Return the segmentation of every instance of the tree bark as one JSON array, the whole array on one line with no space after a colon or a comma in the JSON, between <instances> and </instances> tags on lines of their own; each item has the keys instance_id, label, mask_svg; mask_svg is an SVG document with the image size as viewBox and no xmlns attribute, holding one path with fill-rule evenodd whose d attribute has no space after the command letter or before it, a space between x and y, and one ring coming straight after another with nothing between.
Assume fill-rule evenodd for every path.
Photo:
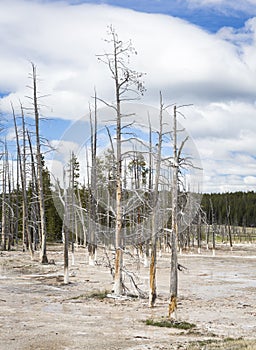
<instances>
[{"instance_id":1,"label":"tree bark","mask_svg":"<svg viewBox=\"0 0 256 350\"><path fill-rule=\"evenodd\" d=\"M116 193L116 218L115 241L115 247L116 251L115 264L114 289L114 294L119 295L123 293L122 278L122 264L123 260L122 239L122 207L121 203L122 199L122 187L121 176L122 172L121 149L121 118L120 103L118 85L116 82L116 85L117 117L116 139L117 145L117 163L116 186L117 184ZM117 78L118 80L117 63L115 63Z\"/></svg>"},{"instance_id":2,"label":"tree bark","mask_svg":"<svg viewBox=\"0 0 256 350\"><path fill-rule=\"evenodd\" d=\"M177 258L177 251L178 229L177 215L178 213L178 166L177 138L177 123L176 106L174 106L173 129L173 166L172 201L172 223L171 246L171 259L170 282L170 290L169 313L169 317L171 317L172 313L176 314L177 304L178 280L178 276L177 269L178 265Z\"/></svg>"},{"instance_id":3,"label":"tree bark","mask_svg":"<svg viewBox=\"0 0 256 350\"><path fill-rule=\"evenodd\" d=\"M1 236L1 244L2 250L6 250L7 241L6 222L6 185L7 173L6 175L7 169L7 161L6 163L7 155L7 146L5 141L5 150L3 158L3 163L2 182L2 209Z\"/></svg>"},{"instance_id":4,"label":"tree bark","mask_svg":"<svg viewBox=\"0 0 256 350\"><path fill-rule=\"evenodd\" d=\"M66 173L64 169L63 174L64 194L64 209L63 228L63 239L64 259L64 284L68 284L69 282L69 254L68 250L69 246L69 238L68 219L68 202L67 197L66 178Z\"/></svg>"},{"instance_id":5,"label":"tree bark","mask_svg":"<svg viewBox=\"0 0 256 350\"><path fill-rule=\"evenodd\" d=\"M97 146L97 97L95 91L94 100L94 121L92 120L92 116L90 112L91 141L91 159L92 163L91 174L91 201L90 205L91 211L91 219L90 240L88 243L89 261L89 265L93 266L95 265L96 249L96 232L97 210L97 199L98 195L97 184L97 170L96 166Z\"/></svg>"},{"instance_id":6,"label":"tree bark","mask_svg":"<svg viewBox=\"0 0 256 350\"><path fill-rule=\"evenodd\" d=\"M115 85L115 104L109 104L103 101L107 106L112 108L115 112L116 118L116 183L116 214L115 237L115 263L114 286L114 293L120 296L123 292L122 267L123 261L123 251L124 239L122 229L123 222L122 193L122 154L121 139L122 123L121 102L130 100L125 94L134 92L138 98L138 92L142 93L144 90L143 85L140 80L142 74L130 69L126 65L126 61L128 64L130 55L136 53L130 42L125 43L120 40L113 27L110 25L109 30L110 40L105 40L113 45L113 49L111 53L107 53L98 56L98 59L105 63L110 71Z\"/></svg>"},{"instance_id":7,"label":"tree bark","mask_svg":"<svg viewBox=\"0 0 256 350\"><path fill-rule=\"evenodd\" d=\"M160 91L160 103L159 126L158 143L156 165L154 186L152 195L151 208L152 212L151 225L152 234L151 235L151 246L150 269L150 273L149 280L150 278L149 287L149 307L154 307L157 295L156 292L156 273L157 253L156 255L157 249L157 232L158 230L157 219L158 193L159 183L161 164L162 142L163 128L163 108L162 95ZM150 130L151 132L151 125Z\"/></svg>"},{"instance_id":8,"label":"tree bark","mask_svg":"<svg viewBox=\"0 0 256 350\"><path fill-rule=\"evenodd\" d=\"M36 150L37 172L38 194L40 214L41 249L40 252L40 260L42 264L47 264L48 262L47 254L46 249L46 241L47 237L46 226L45 210L44 201L43 185L42 166L41 144L40 140L39 125L39 110L38 106L37 87L37 82L36 67L32 62L32 68L33 90L33 101L35 121L36 141Z\"/></svg>"},{"instance_id":9,"label":"tree bark","mask_svg":"<svg viewBox=\"0 0 256 350\"><path fill-rule=\"evenodd\" d=\"M32 242L29 228L28 223L28 203L27 199L26 176L26 158L25 129L25 125L23 108L21 104L22 126L23 149L23 155L21 158L21 152L20 148L18 131L17 127L16 118L13 106L12 107L13 118L15 130L18 161L17 159L20 169L20 175L22 190L22 227L23 247L23 251L29 248L32 260L34 256L34 252L32 246Z\"/></svg>"}]
</instances>

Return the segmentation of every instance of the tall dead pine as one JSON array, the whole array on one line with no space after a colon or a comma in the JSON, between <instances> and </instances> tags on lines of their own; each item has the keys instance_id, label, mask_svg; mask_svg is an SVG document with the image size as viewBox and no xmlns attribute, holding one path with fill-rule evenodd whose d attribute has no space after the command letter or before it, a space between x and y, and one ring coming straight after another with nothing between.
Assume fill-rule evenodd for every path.
<instances>
[{"instance_id":1,"label":"tall dead pine","mask_svg":"<svg viewBox=\"0 0 256 350\"><path fill-rule=\"evenodd\" d=\"M11 104L13 117L16 139L17 153L18 157L17 161L19 165L20 170L19 174L20 174L21 185L22 191L22 226L23 248L24 251L26 247L30 249L31 259L33 259L34 252L33 252L31 235L28 224L28 203L27 199L26 176L26 154L25 147L26 149L25 134L25 125L24 114L22 105L21 104L22 126L22 134L23 154L23 158L21 152L19 141L19 137L16 119L15 112L13 106Z\"/></svg>"},{"instance_id":2,"label":"tall dead pine","mask_svg":"<svg viewBox=\"0 0 256 350\"><path fill-rule=\"evenodd\" d=\"M116 169L116 215L115 238L115 263L114 286L114 293L120 296L123 292L122 270L123 256L123 243L124 239L122 231L123 220L122 197L122 134L124 126L122 123L122 119L126 116L122 114L121 106L123 101L135 100L145 90L141 81L142 74L133 70L128 67L130 56L137 53L136 52L130 41L124 42L120 40L114 28L110 25L108 34L110 39L105 41L112 45L112 52L97 56L100 61L106 64L114 81L115 91L115 104L110 104L103 100L99 99L100 100L115 111L116 121L116 153L115 157Z\"/></svg>"},{"instance_id":3,"label":"tall dead pine","mask_svg":"<svg viewBox=\"0 0 256 350\"><path fill-rule=\"evenodd\" d=\"M177 117L176 106L174 106L173 125L173 166L172 175L173 173L172 180L172 221L171 244L171 259L170 282L170 292L169 313L170 317L174 312L176 315L177 303L178 279L178 272L177 251L178 229L178 176L179 164L177 144Z\"/></svg>"},{"instance_id":4,"label":"tall dead pine","mask_svg":"<svg viewBox=\"0 0 256 350\"><path fill-rule=\"evenodd\" d=\"M5 140L5 145L3 157L3 161L2 180L2 206L1 231L1 246L2 250L6 250L7 246L7 205L6 201L7 193L6 194L7 188L7 175L8 163L7 148L7 144Z\"/></svg>"},{"instance_id":5,"label":"tall dead pine","mask_svg":"<svg viewBox=\"0 0 256 350\"><path fill-rule=\"evenodd\" d=\"M157 149L157 153L155 174L153 190L152 194L151 203L150 202L152 212L151 223L151 246L150 269L150 274L149 279L150 277L149 290L149 307L154 307L157 295L156 292L156 278L157 246L158 222L157 223L158 212L157 207L158 209L159 186L161 165L162 144L163 136L163 112L164 108L162 100L162 95L160 92L160 104L159 123L159 127ZM151 125L150 128L151 131Z\"/></svg>"},{"instance_id":6,"label":"tall dead pine","mask_svg":"<svg viewBox=\"0 0 256 350\"><path fill-rule=\"evenodd\" d=\"M89 265L93 266L95 265L96 249L96 233L97 225L96 227L97 215L97 203L98 197L97 192L98 194L97 185L97 169L96 165L97 149L97 99L96 92L95 90L94 101L94 121L92 118L91 109L90 112L90 117L91 139L91 177L90 200L90 205L89 207L91 212L91 216L92 220L90 225L89 236L88 248L89 256Z\"/></svg>"},{"instance_id":7,"label":"tall dead pine","mask_svg":"<svg viewBox=\"0 0 256 350\"><path fill-rule=\"evenodd\" d=\"M31 63L32 65L33 97L33 105L35 121L36 143L36 154L37 172L38 194L39 205L40 213L40 235L41 241L40 260L42 264L47 264L48 260L46 250L46 238L47 240L46 224L45 207L44 203L43 180L43 172L42 159L41 148L40 135L39 122L40 118L39 113L38 99L37 88L37 78L36 67L34 63Z\"/></svg>"}]
</instances>

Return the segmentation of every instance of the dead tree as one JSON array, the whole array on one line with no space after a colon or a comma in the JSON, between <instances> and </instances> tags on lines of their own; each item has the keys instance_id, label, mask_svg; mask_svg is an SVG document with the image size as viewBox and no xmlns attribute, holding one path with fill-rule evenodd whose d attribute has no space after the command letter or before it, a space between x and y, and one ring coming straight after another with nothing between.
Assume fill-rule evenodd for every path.
<instances>
[{"instance_id":1,"label":"dead tree","mask_svg":"<svg viewBox=\"0 0 256 350\"><path fill-rule=\"evenodd\" d=\"M123 293L122 271L123 257L123 240L124 238L122 234L123 219L122 200L122 128L123 130L122 120L125 115L123 115L121 107L123 101L135 99L128 96L131 92L136 94L136 99L140 93L143 93L144 89L143 85L141 81L142 73L139 73L133 70L128 67L130 54L137 54L130 42L126 43L120 40L114 28L110 25L108 34L110 38L107 42L112 45L112 52L101 55L98 55L98 59L107 65L114 81L115 89L115 104L110 104L100 98L100 100L115 111L116 121L116 154L115 158L116 166L116 215L115 238L115 264L114 287L114 294L119 295Z\"/></svg>"},{"instance_id":2,"label":"dead tree","mask_svg":"<svg viewBox=\"0 0 256 350\"><path fill-rule=\"evenodd\" d=\"M214 210L213 205L211 197L209 200L210 202L211 217L212 225L212 250L213 256L215 256L216 244L216 236L217 226L215 218Z\"/></svg>"},{"instance_id":3,"label":"dead tree","mask_svg":"<svg viewBox=\"0 0 256 350\"><path fill-rule=\"evenodd\" d=\"M159 184L160 179L161 159L162 150L163 132L163 114L164 106L162 100L162 95L160 92L160 102L159 125L158 139L157 150L156 167L155 172L154 185L151 198L151 204L150 202L152 212L151 223L151 250L150 263L150 267L149 298L149 306L154 307L157 295L156 292L156 267L157 253L156 255L157 247L157 239L158 225L157 221L158 213L157 206L158 208ZM150 128L151 131L151 125Z\"/></svg>"},{"instance_id":4,"label":"dead tree","mask_svg":"<svg viewBox=\"0 0 256 350\"><path fill-rule=\"evenodd\" d=\"M47 234L46 229L46 221L44 200L43 181L43 170L41 149L40 130L39 124L40 120L38 100L37 85L37 78L36 67L34 63L30 63L32 64L32 75L33 87L32 86L33 93L33 99L32 97L35 122L36 146L36 154L37 172L38 194L39 205L40 213L40 235L41 241L40 260L42 264L47 264L48 262L46 247Z\"/></svg>"},{"instance_id":5,"label":"dead tree","mask_svg":"<svg viewBox=\"0 0 256 350\"><path fill-rule=\"evenodd\" d=\"M30 230L32 230L33 242L33 247L34 251L37 250L37 243L39 236L40 226L39 228L40 216L40 210L38 200L38 185L36 172L36 168L34 159L33 148L30 134L28 130L26 130L27 137L29 148L31 176L31 183L30 181L31 189L31 197L29 203L29 208L28 208L30 212L29 222Z\"/></svg>"},{"instance_id":6,"label":"dead tree","mask_svg":"<svg viewBox=\"0 0 256 350\"><path fill-rule=\"evenodd\" d=\"M232 234L231 230L230 213L230 204L228 202L228 198L226 195L226 221L228 233L228 236L230 245L230 249L232 252L233 248Z\"/></svg>"},{"instance_id":7,"label":"dead tree","mask_svg":"<svg viewBox=\"0 0 256 350\"><path fill-rule=\"evenodd\" d=\"M178 276L177 248L178 234L178 178L179 162L178 158L177 137L177 119L176 106L174 106L173 125L173 165L172 188L172 221L171 244L171 259L170 282L170 293L169 312L169 316L176 311L177 305Z\"/></svg>"},{"instance_id":8,"label":"dead tree","mask_svg":"<svg viewBox=\"0 0 256 350\"><path fill-rule=\"evenodd\" d=\"M12 165L11 170L9 173L8 185L9 189L9 201L10 205L9 218L10 231L8 239L8 249L9 251L14 244L14 239L17 234L16 228L16 224L15 205L15 201L16 197L15 192L15 187L14 182L15 184L14 177L14 162L12 157Z\"/></svg>"},{"instance_id":9,"label":"dead tree","mask_svg":"<svg viewBox=\"0 0 256 350\"><path fill-rule=\"evenodd\" d=\"M90 117L91 139L91 182L90 195L91 225L89 235L90 235L88 244L89 260L89 265L93 266L95 265L96 243L96 232L97 210L97 192L98 194L97 185L97 168L96 164L97 150L97 97L95 91L94 102L95 102L94 107L94 120L92 120L92 114L90 110Z\"/></svg>"},{"instance_id":10,"label":"dead tree","mask_svg":"<svg viewBox=\"0 0 256 350\"><path fill-rule=\"evenodd\" d=\"M177 253L178 242L180 242L180 248L182 248L181 236L183 230L189 224L192 217L191 212L191 205L188 205L189 213L185 212L182 212L181 201L180 187L186 188L181 180L182 176L182 169L194 168L195 169L200 169L194 165L189 157L183 157L182 154L184 147L188 139L188 136L184 138L182 142L178 145L177 133L184 130L177 130L177 109L186 105L178 107L174 104L173 113L173 149L172 172L172 221L171 244L171 258L170 281L170 291L169 314L170 317L174 312L176 316L178 289L178 266L179 268ZM197 198L193 205L197 213L200 207ZM190 216L189 223L187 220ZM199 216L200 218L200 211Z\"/></svg>"},{"instance_id":11,"label":"dead tree","mask_svg":"<svg viewBox=\"0 0 256 350\"><path fill-rule=\"evenodd\" d=\"M68 250L69 246L69 222L68 224L69 219L68 200L67 196L66 179L66 172L64 168L63 170L63 174L64 194L64 203L62 199L62 203L64 207L63 227L62 229L63 231L63 238L64 258L64 284L68 284L69 282L69 254Z\"/></svg>"},{"instance_id":12,"label":"dead tree","mask_svg":"<svg viewBox=\"0 0 256 350\"><path fill-rule=\"evenodd\" d=\"M71 247L72 261L72 265L75 265L75 257L74 240L75 220L75 198L74 194L75 186L74 182L75 172L75 163L76 159L73 152L71 152L69 168L69 175L68 200L68 212L69 218L68 220L69 224L68 228L70 229L71 233Z\"/></svg>"},{"instance_id":13,"label":"dead tree","mask_svg":"<svg viewBox=\"0 0 256 350\"><path fill-rule=\"evenodd\" d=\"M22 229L23 251L29 248L31 256L31 259L33 259L34 252L33 252L31 235L30 234L28 218L28 202L27 198L26 177L26 150L25 125L23 107L21 104L22 127L22 134L23 152L22 156L19 141L19 137L16 119L15 112L12 104L11 106L13 117L16 139L17 154L18 156L17 163L18 161L20 171L19 171L21 183L22 195Z\"/></svg>"},{"instance_id":14,"label":"dead tree","mask_svg":"<svg viewBox=\"0 0 256 350\"><path fill-rule=\"evenodd\" d=\"M7 246L7 205L6 201L7 177L8 160L7 151L7 144L5 140L5 142L3 158L2 178L2 213L1 232L1 246L2 250L6 250Z\"/></svg>"}]
</instances>

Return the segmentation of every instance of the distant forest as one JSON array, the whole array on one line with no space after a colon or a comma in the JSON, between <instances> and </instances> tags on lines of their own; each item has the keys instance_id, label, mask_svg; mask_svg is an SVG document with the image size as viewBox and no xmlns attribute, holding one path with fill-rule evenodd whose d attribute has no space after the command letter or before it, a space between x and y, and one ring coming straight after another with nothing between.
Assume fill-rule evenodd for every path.
<instances>
[{"instance_id":1,"label":"distant forest","mask_svg":"<svg viewBox=\"0 0 256 350\"><path fill-rule=\"evenodd\" d=\"M256 194L253 190L249 192L219 193L205 194L203 196L201 205L203 210L207 216L207 220L208 224L215 224L222 225L228 224L233 226L256 227Z\"/></svg>"}]
</instances>

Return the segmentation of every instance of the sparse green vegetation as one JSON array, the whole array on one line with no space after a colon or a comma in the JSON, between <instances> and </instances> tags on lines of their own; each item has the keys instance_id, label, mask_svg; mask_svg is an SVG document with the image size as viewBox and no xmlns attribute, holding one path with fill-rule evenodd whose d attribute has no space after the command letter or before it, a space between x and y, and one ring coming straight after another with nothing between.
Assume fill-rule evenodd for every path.
<instances>
[{"instance_id":1,"label":"sparse green vegetation","mask_svg":"<svg viewBox=\"0 0 256 350\"><path fill-rule=\"evenodd\" d=\"M228 338L224 338L226 339L220 340L208 339L194 342L189 344L187 348L187 350L202 350L200 349L209 350L255 350L256 348L256 340L244 340L240 338L238 339Z\"/></svg>"},{"instance_id":2,"label":"sparse green vegetation","mask_svg":"<svg viewBox=\"0 0 256 350\"><path fill-rule=\"evenodd\" d=\"M108 296L109 292L108 290L102 290L104 291L98 290L88 293L86 293L75 296L68 299L66 300L74 300L85 299L89 299L93 298L95 299L102 300Z\"/></svg>"},{"instance_id":3,"label":"sparse green vegetation","mask_svg":"<svg viewBox=\"0 0 256 350\"><path fill-rule=\"evenodd\" d=\"M107 296L110 292L107 290L102 291L98 290L99 291L92 291L92 292L87 294L86 297L87 298L93 298L101 300L106 298Z\"/></svg>"},{"instance_id":4,"label":"sparse green vegetation","mask_svg":"<svg viewBox=\"0 0 256 350\"><path fill-rule=\"evenodd\" d=\"M146 325L154 326L159 327L174 328L184 330L189 330L196 327L196 325L194 324L183 321L176 321L168 319L155 320L151 319L146 319L148 320L144 321Z\"/></svg>"}]
</instances>

